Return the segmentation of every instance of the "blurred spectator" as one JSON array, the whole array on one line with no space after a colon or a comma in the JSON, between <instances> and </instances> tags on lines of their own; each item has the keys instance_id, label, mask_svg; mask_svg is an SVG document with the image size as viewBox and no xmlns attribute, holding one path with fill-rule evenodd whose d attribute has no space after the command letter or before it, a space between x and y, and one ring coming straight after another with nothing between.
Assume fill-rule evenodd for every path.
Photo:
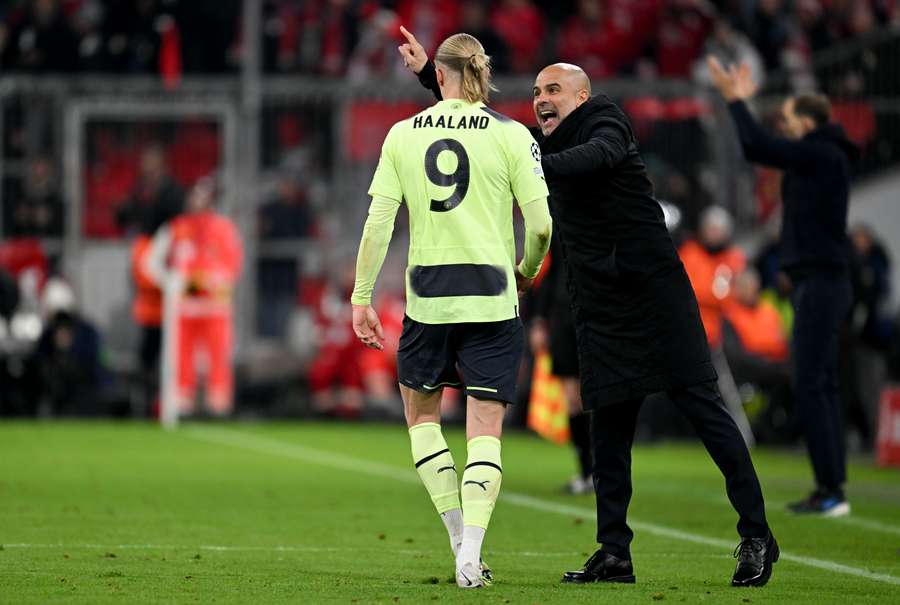
<instances>
[{"instance_id":1,"label":"blurred spectator","mask_svg":"<svg viewBox=\"0 0 900 605\"><path fill-rule=\"evenodd\" d=\"M723 329L723 351L736 383L740 385L750 384L765 395L765 407L754 423L754 432L761 441L792 439L795 432L795 423L790 419L791 401L791 387L788 360L788 331L777 308L760 295L760 278L752 268L740 273L734 281L734 296L725 306Z\"/></svg>"},{"instance_id":2,"label":"blurred spectator","mask_svg":"<svg viewBox=\"0 0 900 605\"><path fill-rule=\"evenodd\" d=\"M32 367L30 388L35 400L40 402L39 409L42 414L49 413L55 415L94 415L103 412L101 392L106 376L102 361L102 341L99 331L78 313L71 287L59 278L52 278L46 285L43 296L44 317L46 322L31 361Z\"/></svg>"},{"instance_id":3,"label":"blurred spectator","mask_svg":"<svg viewBox=\"0 0 900 605\"><path fill-rule=\"evenodd\" d=\"M578 64L592 77L608 77L631 67L654 36L662 3L658 0L611 0L604 2L597 0L578 0L578 12L566 20L559 32L557 40L556 54L560 60Z\"/></svg>"},{"instance_id":4,"label":"blurred spectator","mask_svg":"<svg viewBox=\"0 0 900 605\"><path fill-rule=\"evenodd\" d=\"M318 287L311 281L306 283L304 300L313 308L318 352L308 371L308 380L313 399L314 410L319 414L344 418L358 418L364 415L372 417L398 417L402 412L396 375L396 352L402 328L405 306L401 295L382 290L377 296L377 307L386 336L383 351L368 349L356 338L346 317L350 310L349 298L354 284L355 263L347 264Z\"/></svg>"},{"instance_id":5,"label":"blurred spectator","mask_svg":"<svg viewBox=\"0 0 900 605\"><path fill-rule=\"evenodd\" d=\"M709 36L706 41L704 50L693 66L693 77L694 81L708 86L712 83L705 61L706 55L712 55L718 58L723 65L734 64L746 64L750 67L754 82L763 85L765 80L765 70L762 58L757 50L746 36L732 26L728 19L718 18L714 22Z\"/></svg>"},{"instance_id":6,"label":"blurred spectator","mask_svg":"<svg viewBox=\"0 0 900 605\"><path fill-rule=\"evenodd\" d=\"M351 312L350 297L355 277L355 267L349 263L336 275L332 275L315 293L308 283L306 297L314 306L314 317L318 352L308 371L309 386L312 393L314 411L321 414L346 418L357 418L361 415L364 401L362 372L358 362L360 354L367 348L354 335L351 324L347 320Z\"/></svg>"},{"instance_id":7,"label":"blurred spectator","mask_svg":"<svg viewBox=\"0 0 900 605\"><path fill-rule=\"evenodd\" d=\"M161 289L147 270L147 264L152 243L152 233L140 233L133 241L131 247L131 274L134 290L134 296L132 304L132 318L139 328L138 351L139 370L138 381L138 400L132 408L143 411L144 415L152 413L158 402L159 363L162 341L163 294Z\"/></svg>"},{"instance_id":8,"label":"blurred spectator","mask_svg":"<svg viewBox=\"0 0 900 605\"><path fill-rule=\"evenodd\" d=\"M759 275L752 269L746 269L734 279L734 296L724 305L724 316L737 339L732 350L769 363L785 363L788 358L788 333L776 308L770 303L760 297L761 287ZM729 349L726 345L726 356Z\"/></svg>"},{"instance_id":9,"label":"blurred spectator","mask_svg":"<svg viewBox=\"0 0 900 605\"><path fill-rule=\"evenodd\" d=\"M396 355L400 337L403 329L403 321L405 314L405 302L402 294L396 294L381 292L378 297L376 307L385 335L384 350L364 348L359 352L358 360L367 405L367 413L371 416L402 417L403 408L397 384L397 376Z\"/></svg>"},{"instance_id":10,"label":"blurred spectator","mask_svg":"<svg viewBox=\"0 0 900 605\"><path fill-rule=\"evenodd\" d=\"M835 42L839 34L836 30L838 25L831 15L826 15L821 0L799 0L796 5L795 12L798 27L805 37L811 51L815 53L828 48Z\"/></svg>"},{"instance_id":11,"label":"blurred spectator","mask_svg":"<svg viewBox=\"0 0 900 605\"><path fill-rule=\"evenodd\" d=\"M73 14L71 22L78 39L78 62L80 70L92 73L106 71L108 60L107 50L104 43L103 29L103 4L101 0L83 0Z\"/></svg>"},{"instance_id":12,"label":"blurred spectator","mask_svg":"<svg viewBox=\"0 0 900 605\"><path fill-rule=\"evenodd\" d=\"M7 271L4 267L0 266L0 320L9 320L12 316L19 304L19 290L17 281L14 275Z\"/></svg>"},{"instance_id":13,"label":"blurred spectator","mask_svg":"<svg viewBox=\"0 0 900 605\"><path fill-rule=\"evenodd\" d=\"M871 227L862 223L850 228L849 233L852 249L850 271L853 290L853 306L848 323L841 334L841 397L847 404L846 414L849 427L863 446L872 446L876 433L879 400L887 377L887 356L893 343L895 327L886 309L890 292L891 263L885 248L877 239Z\"/></svg>"},{"instance_id":14,"label":"blurred spectator","mask_svg":"<svg viewBox=\"0 0 900 605\"><path fill-rule=\"evenodd\" d=\"M782 52L790 39L791 27L788 11L784 0L745 0L741 4L739 27L747 34L761 54L767 71L779 68L782 64Z\"/></svg>"},{"instance_id":15,"label":"blurred spectator","mask_svg":"<svg viewBox=\"0 0 900 605\"><path fill-rule=\"evenodd\" d=\"M456 0L398 0L396 10L401 23L409 30L415 33L417 39L423 46L429 56L433 57L438 45L449 36L459 31L460 15L460 6Z\"/></svg>"},{"instance_id":16,"label":"blurred spectator","mask_svg":"<svg viewBox=\"0 0 900 605\"><path fill-rule=\"evenodd\" d=\"M545 25L543 16L530 0L503 0L494 12L490 25L505 42L505 46L509 49L508 64L514 73L530 74L537 68L544 39ZM463 30L474 35L484 44L484 40L473 32L465 29ZM491 51L485 43L486 52L490 55Z\"/></svg>"},{"instance_id":17,"label":"blurred spectator","mask_svg":"<svg viewBox=\"0 0 900 605\"><path fill-rule=\"evenodd\" d=\"M356 44L357 32L357 21L350 9L348 0L318 0L319 12L307 16L303 33L304 38L300 43L304 46L316 49L310 55L312 60L310 64L315 67L318 73L331 76L343 75L346 70L348 58Z\"/></svg>"},{"instance_id":18,"label":"blurred spectator","mask_svg":"<svg viewBox=\"0 0 900 605\"><path fill-rule=\"evenodd\" d=\"M189 415L195 411L198 382L198 368L205 369L205 390L207 411L217 417L232 413L234 389L232 362L233 348L233 294L243 261L241 236L232 220L214 210L218 194L213 178L203 178L191 188L185 213L178 216L156 233L146 263L146 269L158 286L165 286L172 275L181 279L184 288L178 301L176 382L179 412Z\"/></svg>"},{"instance_id":19,"label":"blurred spectator","mask_svg":"<svg viewBox=\"0 0 900 605\"><path fill-rule=\"evenodd\" d=\"M851 267L854 290L854 306L852 314L854 331L863 343L877 349L884 349L890 341L892 329L890 316L885 310L890 294L891 263L885 247L876 239L870 225L858 224L849 229L854 255Z\"/></svg>"},{"instance_id":20,"label":"blurred spectator","mask_svg":"<svg viewBox=\"0 0 900 605\"><path fill-rule=\"evenodd\" d=\"M40 240L30 237L11 237L0 240L0 268L6 271L21 283L33 284L25 294L31 297L37 297L49 274L49 262L42 246Z\"/></svg>"},{"instance_id":21,"label":"blurred spectator","mask_svg":"<svg viewBox=\"0 0 900 605\"><path fill-rule=\"evenodd\" d=\"M229 70L228 55L234 40L242 3L240 0L182 0L177 3L174 13L180 40L180 48L184 71L188 73L219 73Z\"/></svg>"},{"instance_id":22,"label":"blurred spectator","mask_svg":"<svg viewBox=\"0 0 900 605\"><path fill-rule=\"evenodd\" d=\"M116 72L135 73L153 73L158 69L160 48L162 43L159 28L162 13L157 0L106 0L105 5L105 13L103 30L106 43L106 51L109 70Z\"/></svg>"},{"instance_id":23,"label":"blurred spectator","mask_svg":"<svg viewBox=\"0 0 900 605\"><path fill-rule=\"evenodd\" d=\"M311 0L299 3L288 0L270 0L264 5L263 24L263 58L265 71L300 71L321 73L327 75L342 75L346 67L346 61L356 44L358 32L357 15L349 10L349 3L345 0Z\"/></svg>"},{"instance_id":24,"label":"blurred spectator","mask_svg":"<svg viewBox=\"0 0 900 605\"><path fill-rule=\"evenodd\" d=\"M701 214L697 240L686 241L678 251L687 272L696 295L704 328L711 348L720 349L722 342L721 334L722 314L726 303L732 295L732 283L735 276L743 271L746 261L743 252L732 244L733 220L730 214L724 208L712 205Z\"/></svg>"},{"instance_id":25,"label":"blurred spectator","mask_svg":"<svg viewBox=\"0 0 900 605\"><path fill-rule=\"evenodd\" d=\"M296 177L290 174L284 174L279 178L276 194L268 201L260 207L259 216L259 231L261 239L302 238L311 235L315 227L314 217L309 207L306 192Z\"/></svg>"},{"instance_id":26,"label":"blurred spectator","mask_svg":"<svg viewBox=\"0 0 900 605\"><path fill-rule=\"evenodd\" d=\"M671 78L682 78L689 76L693 64L700 55L707 37L713 26L713 8L704 0L671 0L666 3L660 19L655 41L656 51L656 68L660 76Z\"/></svg>"},{"instance_id":27,"label":"blurred spectator","mask_svg":"<svg viewBox=\"0 0 900 605\"><path fill-rule=\"evenodd\" d=\"M70 73L78 68L78 40L62 8L59 0L32 0L22 12L13 11L8 17L9 28L8 41L5 46L0 64L4 70L15 71L26 71L30 73Z\"/></svg>"},{"instance_id":28,"label":"blurred spectator","mask_svg":"<svg viewBox=\"0 0 900 605\"><path fill-rule=\"evenodd\" d=\"M265 72L305 72L337 77L346 75L352 62L355 77L392 70L390 52L399 22L410 27L431 55L439 42L460 29L476 35L495 58L496 72L527 73L540 65L543 53L583 65L593 76L609 76L638 69L641 74L681 77L687 74L707 36L715 5L748 36L761 54L767 69L788 68L793 72L809 63L809 53L829 48L833 43L870 33L880 25L900 21L900 13L894 0L855 1L851 0L742 0L726 3L701 0L483 0L381 0L263 0L262 51ZM242 56L240 0L9 0L0 5L0 69L55 74L73 71L160 74L175 83L182 73L221 73L239 66ZM637 61L650 49L656 61ZM844 81L841 86L853 88L854 81ZM548 48L556 39L556 53ZM495 39L504 40L503 50Z\"/></svg>"},{"instance_id":29,"label":"blurred spectator","mask_svg":"<svg viewBox=\"0 0 900 605\"><path fill-rule=\"evenodd\" d=\"M360 22L360 33L358 41L349 59L347 71L350 79L355 80L363 80L371 78L373 74L390 72L392 68L398 70L401 68L396 60L396 48L398 44L399 24L396 14L392 11L383 9L371 10Z\"/></svg>"},{"instance_id":30,"label":"blurred spectator","mask_svg":"<svg viewBox=\"0 0 900 605\"><path fill-rule=\"evenodd\" d=\"M487 55L491 57L491 65L493 73L506 73L511 70L510 61L510 49L506 41L502 28L497 27L499 14L494 20L495 26L491 25L489 18L489 2L482 0L468 0L462 5L460 30L475 36L482 44ZM535 41L539 44L540 40Z\"/></svg>"},{"instance_id":31,"label":"blurred spectator","mask_svg":"<svg viewBox=\"0 0 900 605\"><path fill-rule=\"evenodd\" d=\"M165 150L159 145L149 145L142 150L139 161L139 179L129 199L118 209L116 218L119 226L129 234L140 233L151 235L160 226L181 212L184 204L183 193L170 176L166 161Z\"/></svg>"},{"instance_id":32,"label":"blurred spectator","mask_svg":"<svg viewBox=\"0 0 900 605\"><path fill-rule=\"evenodd\" d=\"M63 236L64 214L64 207L51 161L45 157L38 157L28 165L28 174L19 197L10 204L12 208L10 226L11 234L22 236L59 237Z\"/></svg>"},{"instance_id":33,"label":"blurred spectator","mask_svg":"<svg viewBox=\"0 0 900 605\"><path fill-rule=\"evenodd\" d=\"M617 43L626 32L619 32L609 26L602 3L598 0L578 0L578 12L567 19L559 32L556 51L560 60L579 65L590 77L597 78L608 77L616 72L623 61L620 53L615 51Z\"/></svg>"}]
</instances>

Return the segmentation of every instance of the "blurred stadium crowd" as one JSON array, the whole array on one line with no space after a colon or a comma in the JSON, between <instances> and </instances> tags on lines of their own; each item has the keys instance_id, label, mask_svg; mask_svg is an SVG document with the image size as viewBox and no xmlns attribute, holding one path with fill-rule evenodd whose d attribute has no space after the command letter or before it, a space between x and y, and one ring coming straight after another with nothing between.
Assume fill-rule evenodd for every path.
<instances>
[{"instance_id":1,"label":"blurred stadium crowd","mask_svg":"<svg viewBox=\"0 0 900 605\"><path fill-rule=\"evenodd\" d=\"M465 30L482 40L498 73L528 74L554 59L582 65L591 76L688 77L696 71L695 62L710 47L720 47L753 64L757 74L785 68L797 73L809 68L812 55L845 40L864 35L900 18L900 5L894 0L463 0L269 0L264 3L263 34L263 68L270 73L302 73L355 78L400 72L395 56L401 22L410 27L430 53L445 36ZM0 10L0 65L4 71L47 73L97 72L131 74L183 71L187 73L222 73L237 69L242 56L240 0L8 0Z\"/></svg>"},{"instance_id":2,"label":"blurred stadium crowd","mask_svg":"<svg viewBox=\"0 0 900 605\"><path fill-rule=\"evenodd\" d=\"M670 77L707 84L699 62L707 53L748 64L773 93L817 85L835 97L835 114L868 153L870 171L894 165L900 157L900 121L896 114L876 114L866 99L900 95L899 62L852 57L834 69L818 71L814 58L900 22L900 3L893 0L553 0L384 0L266 0L262 20L262 65L265 73L364 83L386 78L410 79L395 55L403 22L431 52L446 35L463 30L481 39L499 74L530 76L544 64L562 59L583 66L596 80L615 77L649 83ZM253 379L280 363L279 355L238 368L238 412L243 402L265 402L269 413L297 413L293 400L303 399L302 412L343 417L398 415L393 356L403 317L402 278L390 280L376 300L387 334L387 355L367 350L352 336L348 299L353 282L353 258L342 248L356 239L361 220L333 203L340 175L334 165L336 147L368 177L381 140L355 124L386 126L417 109L417 103L388 107L362 101L348 110L346 130L338 136L330 127L333 109L316 105L267 107L262 115L262 185L255 213L257 307L253 331L259 338L284 341L303 361L275 388ZM659 196L667 202L674 236L698 296L710 344L727 358L734 377L733 396L742 398L760 440L794 440L789 377L791 313L778 269L777 225L780 175L772 170L752 171L753 207L743 217L712 205L717 184L708 174L713 149L705 138L711 109L694 98L660 99L649 92L622 101L634 123ZM3 242L0 247L1 356L0 415L119 413L137 415L153 414L153 396L134 395L145 388L142 366L126 368L110 359L103 341L114 337L91 322L62 277L62 247L53 245L67 234L68 207L62 184L59 143L33 142L40 123L26 120L27 101L4 106ZM175 86L181 78L237 74L243 56L240 0L10 0L0 5L0 75L56 77L73 75L154 76ZM131 243L150 236L184 209L185 191L200 178L221 168L221 125L200 119L135 126L100 120L87 125L81 234L96 241ZM891 374L900 380L900 332L896 310L889 307L891 260L875 226L858 225L852 229L855 306L845 328L844 389L851 422L862 445L873 442L879 388ZM149 326L138 270L133 267L132 322ZM530 105L526 99L503 110L530 124ZM522 368L523 404L528 398L531 368ZM674 426L670 416L652 414L658 430ZM402 276L402 263L394 260L384 270ZM139 350L136 357L155 363L154 351ZM772 128L778 128L777 111L770 114ZM897 53L896 37L885 53Z\"/></svg>"}]
</instances>

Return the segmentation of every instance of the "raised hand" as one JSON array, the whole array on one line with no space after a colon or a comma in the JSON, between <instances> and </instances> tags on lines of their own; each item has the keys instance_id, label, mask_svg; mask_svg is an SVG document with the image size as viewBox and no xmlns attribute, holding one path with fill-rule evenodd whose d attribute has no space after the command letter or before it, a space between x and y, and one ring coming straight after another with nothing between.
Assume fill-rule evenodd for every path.
<instances>
[{"instance_id":1,"label":"raised hand","mask_svg":"<svg viewBox=\"0 0 900 605\"><path fill-rule=\"evenodd\" d=\"M732 64L726 69L715 56L709 55L706 60L714 86L727 101L745 100L754 96L758 89L758 85L753 80L749 65L743 63L739 66Z\"/></svg>"},{"instance_id":2,"label":"raised hand","mask_svg":"<svg viewBox=\"0 0 900 605\"><path fill-rule=\"evenodd\" d=\"M745 61L737 67L733 65L730 67L735 83L738 98L743 99L748 99L753 97L758 90L758 84L753 79L750 67Z\"/></svg>"},{"instance_id":3,"label":"raised hand","mask_svg":"<svg viewBox=\"0 0 900 605\"><path fill-rule=\"evenodd\" d=\"M417 40L413 34L401 25L400 30L407 42L399 46L398 50L403 60L406 67L416 74L420 73L428 61L428 57L423 46Z\"/></svg>"}]
</instances>

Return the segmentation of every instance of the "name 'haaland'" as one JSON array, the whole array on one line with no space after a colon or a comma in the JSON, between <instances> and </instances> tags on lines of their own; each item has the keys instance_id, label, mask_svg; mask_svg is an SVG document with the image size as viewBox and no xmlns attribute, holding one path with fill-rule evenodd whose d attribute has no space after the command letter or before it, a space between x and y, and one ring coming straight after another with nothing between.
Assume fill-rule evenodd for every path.
<instances>
[{"instance_id":1,"label":"name 'haaland'","mask_svg":"<svg viewBox=\"0 0 900 605\"><path fill-rule=\"evenodd\" d=\"M413 121L413 128L420 128L429 127L453 129L487 129L490 120L488 116L480 116L474 115L464 116L449 116L439 115L434 121L431 115L420 115L415 117Z\"/></svg>"}]
</instances>

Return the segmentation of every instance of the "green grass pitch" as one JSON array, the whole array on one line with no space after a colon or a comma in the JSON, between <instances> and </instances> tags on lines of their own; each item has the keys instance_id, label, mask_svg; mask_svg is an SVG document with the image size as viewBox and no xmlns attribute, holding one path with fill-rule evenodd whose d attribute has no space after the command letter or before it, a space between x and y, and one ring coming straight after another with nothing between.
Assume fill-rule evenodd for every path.
<instances>
[{"instance_id":1,"label":"green grass pitch","mask_svg":"<svg viewBox=\"0 0 900 605\"><path fill-rule=\"evenodd\" d=\"M637 535L633 546L637 585L560 586L561 572L579 567L594 548L593 497L567 497L558 489L574 468L570 451L513 431L504 436L504 487L486 540L485 555L495 571L495 586L466 592L447 582L454 571L445 532L412 468L406 433L402 426L300 423L256 424L189 424L172 433L148 424L6 422L0 430L0 603L525 603L824 603L900 603L900 471L877 469L862 459L851 465L849 494L855 515L843 520L797 518L784 513L784 503L810 488L808 465L800 453L759 449L753 453L783 554L769 585L761 589L731 589L736 519L724 496L723 480L698 443L639 446L634 449L635 489L631 512ZM464 436L458 428L446 432L458 464L464 461Z\"/></svg>"}]
</instances>

